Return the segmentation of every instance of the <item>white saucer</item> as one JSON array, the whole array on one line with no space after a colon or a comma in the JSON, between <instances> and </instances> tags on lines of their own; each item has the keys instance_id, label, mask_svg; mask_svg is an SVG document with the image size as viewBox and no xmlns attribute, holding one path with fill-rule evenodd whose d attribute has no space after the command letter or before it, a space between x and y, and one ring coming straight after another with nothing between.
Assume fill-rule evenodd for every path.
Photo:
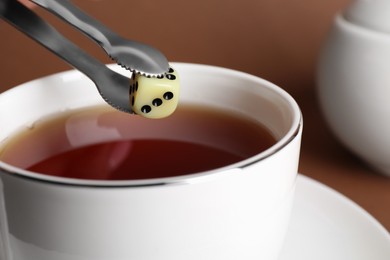
<instances>
[{"instance_id":1,"label":"white saucer","mask_svg":"<svg viewBox=\"0 0 390 260\"><path fill-rule=\"evenodd\" d=\"M349 259L358 260L390 260L390 234L370 215L356 204L349 199L328 187L314 180L299 174L297 185L296 193L290 226L284 246L279 260L345 260Z\"/></svg>"}]
</instances>

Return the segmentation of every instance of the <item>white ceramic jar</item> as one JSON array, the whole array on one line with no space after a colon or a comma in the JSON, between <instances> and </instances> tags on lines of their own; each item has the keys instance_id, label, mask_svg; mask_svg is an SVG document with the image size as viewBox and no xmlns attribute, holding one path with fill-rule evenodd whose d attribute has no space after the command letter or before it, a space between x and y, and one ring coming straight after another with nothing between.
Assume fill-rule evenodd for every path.
<instances>
[{"instance_id":1,"label":"white ceramic jar","mask_svg":"<svg viewBox=\"0 0 390 260\"><path fill-rule=\"evenodd\" d=\"M324 114L331 128L338 138L351 150L383 174L390 176L390 0L360 0L354 2L346 11L336 16L332 29L325 43L320 56L317 77L319 101Z\"/></svg>"}]
</instances>

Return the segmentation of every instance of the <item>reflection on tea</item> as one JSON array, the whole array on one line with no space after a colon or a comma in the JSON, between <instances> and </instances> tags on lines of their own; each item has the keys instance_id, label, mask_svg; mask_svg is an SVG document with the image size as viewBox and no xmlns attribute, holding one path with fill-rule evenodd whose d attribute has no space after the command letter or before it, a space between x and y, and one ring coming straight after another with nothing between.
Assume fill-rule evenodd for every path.
<instances>
[{"instance_id":1,"label":"reflection on tea","mask_svg":"<svg viewBox=\"0 0 390 260\"><path fill-rule=\"evenodd\" d=\"M0 160L25 169L44 174L71 178L105 180L123 180L156 178L183 175L214 169L235 163L259 153L273 145L276 141L269 132L261 125L241 116L213 108L188 105L179 105L177 111L169 117L157 120L152 120L120 112L106 106L86 108L81 110L74 110L55 115L49 118L45 118L35 123L33 128L26 128L5 142L0 149Z\"/></svg>"}]
</instances>

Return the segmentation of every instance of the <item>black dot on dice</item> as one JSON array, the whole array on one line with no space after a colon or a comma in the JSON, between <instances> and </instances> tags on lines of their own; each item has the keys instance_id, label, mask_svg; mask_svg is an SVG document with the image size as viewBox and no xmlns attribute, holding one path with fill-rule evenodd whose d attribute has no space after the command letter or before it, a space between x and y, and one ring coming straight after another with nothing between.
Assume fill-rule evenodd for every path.
<instances>
[{"instance_id":1,"label":"black dot on dice","mask_svg":"<svg viewBox=\"0 0 390 260\"><path fill-rule=\"evenodd\" d=\"M169 100L173 98L174 94L171 92L165 92L163 96L163 97L165 100Z\"/></svg>"},{"instance_id":2,"label":"black dot on dice","mask_svg":"<svg viewBox=\"0 0 390 260\"><path fill-rule=\"evenodd\" d=\"M138 80L135 84L135 91L138 91Z\"/></svg>"},{"instance_id":3,"label":"black dot on dice","mask_svg":"<svg viewBox=\"0 0 390 260\"><path fill-rule=\"evenodd\" d=\"M134 101L135 103L134 96L132 96L132 98L131 103L133 107L134 105Z\"/></svg>"},{"instance_id":4,"label":"black dot on dice","mask_svg":"<svg viewBox=\"0 0 390 260\"><path fill-rule=\"evenodd\" d=\"M157 98L152 101L153 106L157 106L156 107L161 105L163 102L160 98Z\"/></svg>"},{"instance_id":5,"label":"black dot on dice","mask_svg":"<svg viewBox=\"0 0 390 260\"><path fill-rule=\"evenodd\" d=\"M157 78L159 79L161 79L165 76L161 75L158 75Z\"/></svg>"},{"instance_id":6,"label":"black dot on dice","mask_svg":"<svg viewBox=\"0 0 390 260\"><path fill-rule=\"evenodd\" d=\"M170 67L168 72L170 73L173 73L175 71L171 68Z\"/></svg>"},{"instance_id":7,"label":"black dot on dice","mask_svg":"<svg viewBox=\"0 0 390 260\"><path fill-rule=\"evenodd\" d=\"M141 112L145 113L145 114L150 112L151 111L151 107L148 105L144 105L143 107L142 105Z\"/></svg>"},{"instance_id":8,"label":"black dot on dice","mask_svg":"<svg viewBox=\"0 0 390 260\"><path fill-rule=\"evenodd\" d=\"M172 74L166 74L166 78L170 80L175 80L176 78L176 76Z\"/></svg>"}]
</instances>

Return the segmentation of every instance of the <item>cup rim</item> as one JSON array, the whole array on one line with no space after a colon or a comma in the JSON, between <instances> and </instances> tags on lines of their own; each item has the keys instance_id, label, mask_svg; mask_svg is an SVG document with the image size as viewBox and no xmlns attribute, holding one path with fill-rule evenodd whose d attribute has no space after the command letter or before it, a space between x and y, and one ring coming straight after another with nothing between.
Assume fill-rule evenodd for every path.
<instances>
[{"instance_id":1,"label":"cup rim","mask_svg":"<svg viewBox=\"0 0 390 260\"><path fill-rule=\"evenodd\" d=\"M218 66L190 63L172 62L173 66L201 68L211 71L228 73L235 77L240 77L250 79L275 92L287 102L292 110L293 120L287 133L271 147L253 156L247 158L236 163L217 168L210 170L188 174L169 177L131 180L96 180L69 178L46 175L22 169L4 162L0 161L0 174L6 174L21 178L42 182L65 186L100 187L112 188L129 187L161 186L183 184L188 184L200 182L211 177L223 176L228 171L242 170L250 166L266 159L277 153L289 144L301 133L303 120L301 111L297 103L289 93L271 82L256 76L240 71ZM32 81L26 82L7 91L9 91L32 82L44 80L49 77L56 77L80 72L73 69L67 71L55 73ZM118 70L117 65L108 65L111 69Z\"/></svg>"}]
</instances>

